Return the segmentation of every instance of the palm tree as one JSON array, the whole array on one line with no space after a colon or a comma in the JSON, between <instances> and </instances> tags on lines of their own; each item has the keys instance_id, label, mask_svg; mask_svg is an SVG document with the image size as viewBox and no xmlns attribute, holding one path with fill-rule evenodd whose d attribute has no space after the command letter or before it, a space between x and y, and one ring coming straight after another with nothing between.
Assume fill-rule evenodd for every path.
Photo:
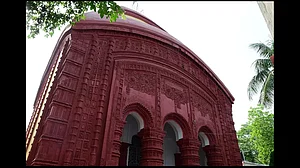
<instances>
[{"instance_id":1,"label":"palm tree","mask_svg":"<svg viewBox=\"0 0 300 168\"><path fill-rule=\"evenodd\" d=\"M249 47L257 51L259 54L261 58L260 58L256 60L251 64L255 66L256 75L254 75L252 79L249 83L247 91L248 93L249 100L252 100L253 95L257 94L259 90L260 91L260 95L258 103L263 105L267 108L269 108L273 105L274 87L274 68L272 63L270 59L271 56L274 55L274 40L270 40L266 42L268 43L267 44L261 43L254 43L249 45Z\"/></svg>"}]
</instances>

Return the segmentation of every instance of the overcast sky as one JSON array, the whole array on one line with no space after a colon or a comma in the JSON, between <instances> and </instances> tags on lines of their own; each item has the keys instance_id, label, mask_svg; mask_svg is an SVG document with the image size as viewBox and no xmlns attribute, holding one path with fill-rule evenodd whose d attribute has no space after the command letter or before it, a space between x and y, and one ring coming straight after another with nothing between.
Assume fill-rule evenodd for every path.
<instances>
[{"instance_id":1,"label":"overcast sky","mask_svg":"<svg viewBox=\"0 0 300 168\"><path fill-rule=\"evenodd\" d=\"M254 69L251 65L253 61L259 57L255 50L248 48L249 44L259 42L264 42L270 39L270 34L262 14L256 1L227 2L218 1L205 2L197 1L183 2L178 1L172 2L151 1L149 2L138 2L138 10L143 10L142 14L157 24L188 47L207 64L222 81L234 97L235 101L232 107L233 117L236 130L240 130L241 124L247 123L247 117L249 108L257 105L257 95L253 101L249 101L247 95L247 87L249 82L254 74ZM26 128L27 128L33 109L33 105L38 88L43 74L54 48L62 31L56 31L53 37L46 38L43 33L39 35L34 39L26 39ZM117 4L132 8L132 1L122 1Z\"/></svg>"}]
</instances>

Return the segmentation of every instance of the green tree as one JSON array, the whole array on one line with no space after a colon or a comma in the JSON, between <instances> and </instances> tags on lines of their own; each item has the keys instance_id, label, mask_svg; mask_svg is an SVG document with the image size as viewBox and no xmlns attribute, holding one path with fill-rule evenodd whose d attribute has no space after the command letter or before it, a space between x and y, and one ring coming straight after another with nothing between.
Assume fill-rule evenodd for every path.
<instances>
[{"instance_id":1,"label":"green tree","mask_svg":"<svg viewBox=\"0 0 300 168\"><path fill-rule=\"evenodd\" d=\"M254 64L256 73L253 77L249 83L247 91L248 93L249 100L252 100L253 95L257 94L260 90L260 95L258 103L263 105L267 108L269 108L273 105L274 87L274 68L270 58L274 53L274 41L270 40L265 44L263 43L254 43L249 45L249 47L256 50L259 54L261 58L258 59L253 62L252 67Z\"/></svg>"},{"instance_id":2,"label":"green tree","mask_svg":"<svg viewBox=\"0 0 300 168\"><path fill-rule=\"evenodd\" d=\"M272 152L274 149L274 114L271 113L267 111L263 111L264 107L260 105L254 108L250 108L248 115L250 128L251 129L250 136L250 137L253 142L254 147L258 152L258 159L261 163L265 164L269 164L271 151Z\"/></svg>"},{"instance_id":3,"label":"green tree","mask_svg":"<svg viewBox=\"0 0 300 168\"><path fill-rule=\"evenodd\" d=\"M117 18L121 16L125 20L124 10L118 5L112 1L26 1L26 26L29 31L30 29L30 33L27 38L33 38L40 33L40 30L42 30L46 33L46 37L54 35L54 30L58 28L60 31L60 27L68 23L73 25L80 20L85 18L84 13L90 10L97 12L102 19L105 16L110 19L111 22L115 22Z\"/></svg>"},{"instance_id":4,"label":"green tree","mask_svg":"<svg viewBox=\"0 0 300 168\"><path fill-rule=\"evenodd\" d=\"M242 126L240 130L237 133L239 145L241 150L244 151L245 159L248 161L254 162L262 164L270 164L270 156L272 151L274 151L274 114L263 110L265 108L261 105L256 106L258 107L252 108L248 111L248 122Z\"/></svg>"},{"instance_id":5,"label":"green tree","mask_svg":"<svg viewBox=\"0 0 300 168\"><path fill-rule=\"evenodd\" d=\"M242 125L240 130L237 133L240 150L243 151L244 155L246 161L254 162L258 162L257 157L258 159L258 153L254 148L253 142L250 138L250 134L251 130L249 124L247 123Z\"/></svg>"}]
</instances>

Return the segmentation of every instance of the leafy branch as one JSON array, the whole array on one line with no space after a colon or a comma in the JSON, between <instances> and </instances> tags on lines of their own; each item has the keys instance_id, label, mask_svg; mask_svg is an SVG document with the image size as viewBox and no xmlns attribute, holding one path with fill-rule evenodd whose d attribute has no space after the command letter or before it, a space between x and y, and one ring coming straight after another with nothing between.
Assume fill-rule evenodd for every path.
<instances>
[{"instance_id":1,"label":"leafy branch","mask_svg":"<svg viewBox=\"0 0 300 168\"><path fill-rule=\"evenodd\" d=\"M45 37L52 36L56 28L60 30L62 26L68 23L72 25L81 20L86 18L85 17L84 13L90 10L97 12L102 19L105 16L110 19L110 22L115 22L117 18L121 17L125 20L124 10L118 5L112 1L26 1L26 27L30 32L27 38L35 38L39 34L41 30L46 33Z\"/></svg>"}]
</instances>

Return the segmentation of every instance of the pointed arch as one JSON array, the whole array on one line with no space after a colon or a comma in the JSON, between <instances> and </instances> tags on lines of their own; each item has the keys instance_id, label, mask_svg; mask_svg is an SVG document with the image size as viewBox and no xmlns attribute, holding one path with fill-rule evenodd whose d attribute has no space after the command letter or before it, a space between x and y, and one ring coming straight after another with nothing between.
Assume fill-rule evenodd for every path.
<instances>
[{"instance_id":1,"label":"pointed arch","mask_svg":"<svg viewBox=\"0 0 300 168\"><path fill-rule=\"evenodd\" d=\"M202 138L203 143L202 145L204 146L208 145L212 145L216 143L216 139L215 135L211 129L206 125L201 127L200 128L198 132L198 135L200 139Z\"/></svg>"},{"instance_id":2,"label":"pointed arch","mask_svg":"<svg viewBox=\"0 0 300 168\"><path fill-rule=\"evenodd\" d=\"M139 103L133 103L126 106L123 111L123 121L125 121L127 116L130 114L137 120L141 129L145 127L153 127L153 118L149 110Z\"/></svg>"},{"instance_id":3,"label":"pointed arch","mask_svg":"<svg viewBox=\"0 0 300 168\"><path fill-rule=\"evenodd\" d=\"M177 129L176 127L180 126L179 127L181 128L182 132L182 137L187 138L192 136L191 134L191 130L189 125L187 121L186 121L184 117L177 113L171 113L167 114L164 118L163 123L163 128L166 122L172 123L171 124L174 128L175 126L175 129L179 130L178 132L180 132L180 131L178 127ZM177 137L181 138L180 135ZM175 123L177 124L174 124Z\"/></svg>"}]
</instances>

